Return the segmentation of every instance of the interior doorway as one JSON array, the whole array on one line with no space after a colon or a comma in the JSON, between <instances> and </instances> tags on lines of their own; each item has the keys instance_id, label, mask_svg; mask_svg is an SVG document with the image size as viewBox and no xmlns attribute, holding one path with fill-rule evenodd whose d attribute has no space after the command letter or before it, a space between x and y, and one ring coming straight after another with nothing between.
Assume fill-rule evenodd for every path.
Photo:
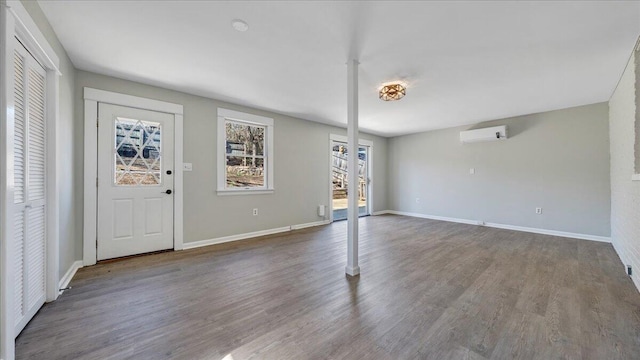
<instances>
[{"instance_id":1,"label":"interior doorway","mask_svg":"<svg viewBox=\"0 0 640 360\"><path fill-rule=\"evenodd\" d=\"M333 221L347 220L348 198L348 162L347 158L349 151L348 144L344 141L332 139L331 144L331 215ZM370 215L370 146L361 144L358 148L358 211L360 217Z\"/></svg>"}]
</instances>

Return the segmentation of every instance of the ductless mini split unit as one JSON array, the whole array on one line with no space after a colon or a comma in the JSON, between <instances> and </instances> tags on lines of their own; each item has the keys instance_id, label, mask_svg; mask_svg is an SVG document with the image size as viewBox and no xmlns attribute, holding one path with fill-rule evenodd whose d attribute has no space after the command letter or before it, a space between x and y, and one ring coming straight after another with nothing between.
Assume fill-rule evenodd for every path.
<instances>
[{"instance_id":1,"label":"ductless mini split unit","mask_svg":"<svg viewBox=\"0 0 640 360\"><path fill-rule=\"evenodd\" d=\"M502 126L498 126L478 129L465 131L460 132L460 141L463 143L468 143L490 141L502 140L507 139L507 129L506 124Z\"/></svg>"}]
</instances>

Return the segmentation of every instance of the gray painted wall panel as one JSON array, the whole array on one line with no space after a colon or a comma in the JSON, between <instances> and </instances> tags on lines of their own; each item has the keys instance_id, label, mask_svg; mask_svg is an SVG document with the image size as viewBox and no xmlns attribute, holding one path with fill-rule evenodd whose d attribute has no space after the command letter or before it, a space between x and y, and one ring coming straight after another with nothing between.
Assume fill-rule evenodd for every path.
<instances>
[{"instance_id":1,"label":"gray painted wall panel","mask_svg":"<svg viewBox=\"0 0 640 360\"><path fill-rule=\"evenodd\" d=\"M184 108L184 161L193 163L193 172L184 172L185 191L184 206L185 243L324 220L317 216L317 206L321 204L328 205L329 197L329 133L345 135L347 130L330 126L178 92L78 70L76 86L76 117L80 123L83 118L83 87L89 87L182 104ZM220 196L216 195L216 161L217 111L219 107L275 118L275 160L275 194L263 195ZM362 138L372 140L374 144L374 211L386 209L386 165L387 139L362 133ZM259 208L259 217L252 216L252 208ZM81 142L82 132L75 139ZM83 158L75 160L82 164Z\"/></svg>"},{"instance_id":2,"label":"gray painted wall panel","mask_svg":"<svg viewBox=\"0 0 640 360\"><path fill-rule=\"evenodd\" d=\"M58 130L61 138L67 140L58 143L58 156L65 169L71 169L67 172L63 171L59 172L60 187L59 202L59 232L60 249L59 275L61 279L74 261L81 259L82 249L77 246L82 233L82 222L78 214L82 215L82 207L78 207L78 197L82 194L77 192L78 185L82 182L82 162L77 161L77 153L82 152L82 144L70 140L76 139L79 133L74 121L74 98L75 76L76 71L65 50L62 46L37 2L33 1L21 1L25 8L60 59L60 69L62 73L59 84L60 92L59 115Z\"/></svg>"},{"instance_id":3,"label":"gray painted wall panel","mask_svg":"<svg viewBox=\"0 0 640 360\"><path fill-rule=\"evenodd\" d=\"M606 103L590 105L482 123L473 128L508 125L509 139L503 141L463 144L459 142L459 132L471 127L459 127L392 138L389 142L389 159L390 185L388 195L391 209L401 211L511 225L602 236L610 236L610 206L607 107ZM541 215L534 214L536 206L544 208ZM470 168L475 168L475 175L470 175Z\"/></svg>"},{"instance_id":4,"label":"gray painted wall panel","mask_svg":"<svg viewBox=\"0 0 640 360\"><path fill-rule=\"evenodd\" d=\"M64 76L61 80L60 131L70 141L60 144L60 157L69 164L72 172L61 174L63 186L60 196L60 267L61 277L74 260L81 259L82 253L83 108L82 88L86 86L183 104L185 108L185 161L194 163L194 172L185 173L185 242L195 241L321 220L316 214L316 205L327 204L329 198L328 139L330 133L346 134L342 129L115 78L75 70L37 3L25 1L24 5L61 59ZM389 209L521 226L605 236L610 235L610 202L608 116L606 103L488 122L481 126L508 124L510 137L507 141L461 145L457 134L467 126L387 139L368 135L361 136L374 141L374 211ZM215 194L216 168L216 113L218 106L275 118L276 123L275 176L276 193L272 195L222 197ZM250 210L255 207L260 208L260 217L253 217ZM542 216L533 213L536 206L544 207ZM468 173L472 166L476 171L475 176ZM304 155L299 149L307 149Z\"/></svg>"}]
</instances>

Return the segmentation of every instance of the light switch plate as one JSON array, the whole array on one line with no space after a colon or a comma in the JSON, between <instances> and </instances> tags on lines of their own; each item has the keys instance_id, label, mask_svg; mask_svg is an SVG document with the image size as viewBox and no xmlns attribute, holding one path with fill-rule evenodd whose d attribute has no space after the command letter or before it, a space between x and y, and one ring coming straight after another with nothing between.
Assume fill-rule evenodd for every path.
<instances>
[{"instance_id":1,"label":"light switch plate","mask_svg":"<svg viewBox=\"0 0 640 360\"><path fill-rule=\"evenodd\" d=\"M193 169L193 164L191 163L183 163L183 171L192 171Z\"/></svg>"}]
</instances>

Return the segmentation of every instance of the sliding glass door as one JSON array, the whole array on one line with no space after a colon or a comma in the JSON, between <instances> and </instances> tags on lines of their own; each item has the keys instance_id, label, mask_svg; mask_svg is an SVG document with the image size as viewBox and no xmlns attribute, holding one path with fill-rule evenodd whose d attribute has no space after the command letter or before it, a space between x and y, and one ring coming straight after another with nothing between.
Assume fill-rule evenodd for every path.
<instances>
[{"instance_id":1,"label":"sliding glass door","mask_svg":"<svg viewBox=\"0 0 640 360\"><path fill-rule=\"evenodd\" d=\"M331 148L332 165L331 168L332 190L332 198L333 220L344 220L347 218L348 198L348 167L347 162L348 148L346 143L333 140ZM369 147L360 145L358 151L358 182L357 186L358 190L358 207L360 216L366 216L370 214L368 197L369 195Z\"/></svg>"}]
</instances>

